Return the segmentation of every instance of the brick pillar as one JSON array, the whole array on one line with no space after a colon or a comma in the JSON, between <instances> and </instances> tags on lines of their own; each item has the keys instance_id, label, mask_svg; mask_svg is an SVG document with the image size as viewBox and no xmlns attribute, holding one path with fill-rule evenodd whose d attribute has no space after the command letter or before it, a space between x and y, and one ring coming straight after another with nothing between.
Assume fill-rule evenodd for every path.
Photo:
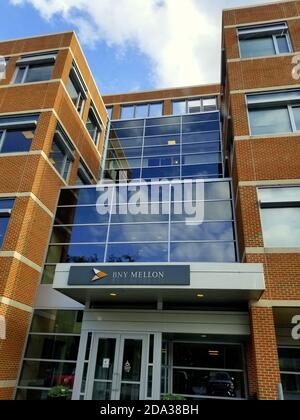
<instances>
[{"instance_id":1,"label":"brick pillar","mask_svg":"<svg viewBox=\"0 0 300 420\"><path fill-rule=\"evenodd\" d=\"M252 362L252 368L256 368L256 378L251 380L250 387L254 385L256 380L257 386L257 395L260 400L278 400L278 385L281 381L276 338L275 328L272 308L256 307L251 307L250 310L252 334L252 348L254 360Z\"/></svg>"}]
</instances>

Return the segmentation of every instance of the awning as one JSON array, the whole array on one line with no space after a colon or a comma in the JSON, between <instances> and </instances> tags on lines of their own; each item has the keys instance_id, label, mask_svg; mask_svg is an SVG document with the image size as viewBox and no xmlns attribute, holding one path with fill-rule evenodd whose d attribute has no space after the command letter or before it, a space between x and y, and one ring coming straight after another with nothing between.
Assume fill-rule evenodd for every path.
<instances>
[{"instance_id":1,"label":"awning","mask_svg":"<svg viewBox=\"0 0 300 420\"><path fill-rule=\"evenodd\" d=\"M170 263L164 264L92 264L57 264L53 288L67 296L83 304L87 302L107 304L113 303L128 304L140 303L177 304L197 304L201 305L244 304L253 300L258 301L265 289L264 277L262 264L232 264L228 263L220 264L201 263L189 264L174 264Z\"/></svg>"}]
</instances>

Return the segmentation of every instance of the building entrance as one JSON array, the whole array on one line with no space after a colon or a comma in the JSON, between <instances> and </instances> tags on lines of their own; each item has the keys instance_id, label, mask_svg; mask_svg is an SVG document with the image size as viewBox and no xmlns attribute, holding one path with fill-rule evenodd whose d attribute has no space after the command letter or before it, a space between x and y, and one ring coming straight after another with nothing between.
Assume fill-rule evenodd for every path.
<instances>
[{"instance_id":1,"label":"building entrance","mask_svg":"<svg viewBox=\"0 0 300 420\"><path fill-rule=\"evenodd\" d=\"M89 371L89 378L87 386L87 400L141 400L145 399L145 392L148 339L148 335L122 334L95 334L92 343L90 364Z\"/></svg>"}]
</instances>

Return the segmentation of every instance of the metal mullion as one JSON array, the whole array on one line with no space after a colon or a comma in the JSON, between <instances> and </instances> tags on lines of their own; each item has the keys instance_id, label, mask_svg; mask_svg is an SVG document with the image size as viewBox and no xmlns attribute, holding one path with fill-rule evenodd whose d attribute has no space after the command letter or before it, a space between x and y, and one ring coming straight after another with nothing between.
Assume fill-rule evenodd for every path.
<instances>
[{"instance_id":1,"label":"metal mullion","mask_svg":"<svg viewBox=\"0 0 300 420\"><path fill-rule=\"evenodd\" d=\"M114 203L114 199L116 191L116 187L114 185L112 192L111 198L111 202L109 218L107 226L107 234L105 246L104 257L104 263L106 262L107 258L108 245L109 241L110 229L112 217L112 211Z\"/></svg>"},{"instance_id":2,"label":"metal mullion","mask_svg":"<svg viewBox=\"0 0 300 420\"><path fill-rule=\"evenodd\" d=\"M61 359L50 359L32 358L28 358L24 357L23 360L24 361L38 362L57 363L69 363L75 364L77 363L77 359L76 361L72 361Z\"/></svg>"},{"instance_id":3,"label":"metal mullion","mask_svg":"<svg viewBox=\"0 0 300 420\"><path fill-rule=\"evenodd\" d=\"M169 214L168 231L168 262L171 262L171 220L172 202L172 185L170 182L169 189Z\"/></svg>"},{"instance_id":4,"label":"metal mullion","mask_svg":"<svg viewBox=\"0 0 300 420\"><path fill-rule=\"evenodd\" d=\"M174 369L194 370L201 371L216 371L216 372L220 371L225 372L244 373L244 369L238 369L214 368L208 368L202 367L204 368L199 367L195 367L179 366L173 366Z\"/></svg>"},{"instance_id":5,"label":"metal mullion","mask_svg":"<svg viewBox=\"0 0 300 420\"><path fill-rule=\"evenodd\" d=\"M144 159L144 154L145 140L146 124L147 119L144 119L143 133L142 140L143 138L142 145L142 151L141 160L140 177L140 182L142 182L142 176L144 167L143 163Z\"/></svg>"},{"instance_id":6,"label":"metal mullion","mask_svg":"<svg viewBox=\"0 0 300 420\"><path fill-rule=\"evenodd\" d=\"M292 128L292 130L293 132L297 132L297 129L294 115L293 111L293 107L292 105L288 105L288 111L291 124Z\"/></svg>"},{"instance_id":7,"label":"metal mullion","mask_svg":"<svg viewBox=\"0 0 300 420\"><path fill-rule=\"evenodd\" d=\"M29 67L31 66L27 65L22 79L21 83L24 84L26 83L26 79L29 71Z\"/></svg>"},{"instance_id":8,"label":"metal mullion","mask_svg":"<svg viewBox=\"0 0 300 420\"><path fill-rule=\"evenodd\" d=\"M63 333L56 333L38 332L29 332L29 335L38 336L56 336L77 337L81 337L81 334ZM52 265L56 265L58 264L54 264Z\"/></svg>"},{"instance_id":9,"label":"metal mullion","mask_svg":"<svg viewBox=\"0 0 300 420\"><path fill-rule=\"evenodd\" d=\"M7 130L5 129L2 131L0 128L0 132L1 130L2 132L2 137L1 135L0 142L0 153L1 153L3 146Z\"/></svg>"},{"instance_id":10,"label":"metal mullion","mask_svg":"<svg viewBox=\"0 0 300 420\"><path fill-rule=\"evenodd\" d=\"M278 55L280 54L277 42L277 35L273 34L272 36L274 48L275 48L275 54Z\"/></svg>"},{"instance_id":11,"label":"metal mullion","mask_svg":"<svg viewBox=\"0 0 300 420\"><path fill-rule=\"evenodd\" d=\"M182 180L182 175L183 157L183 116L181 116L180 119L180 180ZM171 200L171 197L170 198Z\"/></svg>"}]
</instances>

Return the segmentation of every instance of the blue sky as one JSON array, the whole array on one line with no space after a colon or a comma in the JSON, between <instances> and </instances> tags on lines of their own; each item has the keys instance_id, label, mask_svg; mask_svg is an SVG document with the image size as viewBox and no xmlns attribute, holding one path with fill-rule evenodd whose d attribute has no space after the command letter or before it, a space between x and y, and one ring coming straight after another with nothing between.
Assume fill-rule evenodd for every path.
<instances>
[{"instance_id":1,"label":"blue sky","mask_svg":"<svg viewBox=\"0 0 300 420\"><path fill-rule=\"evenodd\" d=\"M1 12L0 40L71 30L76 30L78 34L89 63L102 94L161 88L172 86L182 86L218 82L219 78L221 19L222 8L256 4L263 2L258 0L193 0L43 0L0 0Z\"/></svg>"}]
</instances>

